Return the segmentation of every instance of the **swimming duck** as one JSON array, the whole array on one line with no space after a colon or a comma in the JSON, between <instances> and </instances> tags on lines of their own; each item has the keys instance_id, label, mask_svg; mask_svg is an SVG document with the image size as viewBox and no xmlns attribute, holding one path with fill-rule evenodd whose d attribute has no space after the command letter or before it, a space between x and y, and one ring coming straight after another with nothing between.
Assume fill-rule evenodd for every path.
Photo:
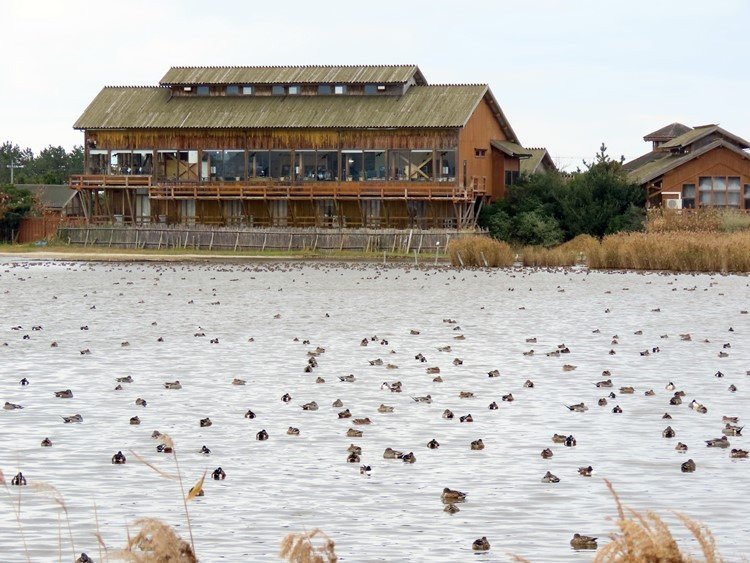
<instances>
[{"instance_id":1,"label":"swimming duck","mask_svg":"<svg viewBox=\"0 0 750 563\"><path fill-rule=\"evenodd\" d=\"M612 410L613 413L618 414L619 414L623 412L621 408L621 407L618 406L620 405L616 405Z\"/></svg>"},{"instance_id":2,"label":"swimming duck","mask_svg":"<svg viewBox=\"0 0 750 563\"><path fill-rule=\"evenodd\" d=\"M722 428L722 433L727 436L740 436L741 432L744 427L733 425L727 423L723 429Z\"/></svg>"},{"instance_id":3,"label":"swimming duck","mask_svg":"<svg viewBox=\"0 0 750 563\"><path fill-rule=\"evenodd\" d=\"M685 444L679 441L675 448L676 451L683 453L687 451L688 450L688 446Z\"/></svg>"},{"instance_id":4,"label":"swimming duck","mask_svg":"<svg viewBox=\"0 0 750 563\"><path fill-rule=\"evenodd\" d=\"M339 399L336 399L332 404L332 406L337 408L343 406L343 402Z\"/></svg>"},{"instance_id":5,"label":"swimming duck","mask_svg":"<svg viewBox=\"0 0 750 563\"><path fill-rule=\"evenodd\" d=\"M474 393L470 391L460 391L459 394L459 398L472 398L474 397Z\"/></svg>"},{"instance_id":6,"label":"swimming duck","mask_svg":"<svg viewBox=\"0 0 750 563\"><path fill-rule=\"evenodd\" d=\"M736 385L732 384L727 388L731 392L736 392L737 390L737 389Z\"/></svg>"},{"instance_id":7,"label":"swimming duck","mask_svg":"<svg viewBox=\"0 0 750 563\"><path fill-rule=\"evenodd\" d=\"M684 472L693 472L696 470L696 466L695 462L691 459L688 459L687 461L681 464L681 471Z\"/></svg>"},{"instance_id":8,"label":"swimming duck","mask_svg":"<svg viewBox=\"0 0 750 563\"><path fill-rule=\"evenodd\" d=\"M443 382L443 378L439 375L432 379L432 381L437 383L441 383Z\"/></svg>"},{"instance_id":9,"label":"swimming duck","mask_svg":"<svg viewBox=\"0 0 750 563\"><path fill-rule=\"evenodd\" d=\"M21 379L19 383L21 386L25 386L29 384L29 383L28 379L24 377L24 378Z\"/></svg>"},{"instance_id":10,"label":"swimming duck","mask_svg":"<svg viewBox=\"0 0 750 563\"><path fill-rule=\"evenodd\" d=\"M567 440L567 436L560 434L553 434L553 435L552 439L553 443L563 443Z\"/></svg>"},{"instance_id":11,"label":"swimming duck","mask_svg":"<svg viewBox=\"0 0 750 563\"><path fill-rule=\"evenodd\" d=\"M464 365L463 364L463 360L459 358L454 358L453 362L452 362L454 366Z\"/></svg>"},{"instance_id":12,"label":"swimming duck","mask_svg":"<svg viewBox=\"0 0 750 563\"><path fill-rule=\"evenodd\" d=\"M126 459L124 455L123 455L121 451L118 451L117 453L113 455L111 460L112 464L124 464L126 463Z\"/></svg>"},{"instance_id":13,"label":"swimming duck","mask_svg":"<svg viewBox=\"0 0 750 563\"><path fill-rule=\"evenodd\" d=\"M136 405L139 406L145 407L147 406L147 402L143 399L141 398L137 398L135 402Z\"/></svg>"},{"instance_id":14,"label":"swimming duck","mask_svg":"<svg viewBox=\"0 0 750 563\"><path fill-rule=\"evenodd\" d=\"M483 536L482 538L475 540L472 544L472 550L477 551L486 551L490 549L490 545L486 537Z\"/></svg>"},{"instance_id":15,"label":"swimming duck","mask_svg":"<svg viewBox=\"0 0 750 563\"><path fill-rule=\"evenodd\" d=\"M730 423L734 424L738 423L739 419L739 417L735 416L722 416L722 422L726 423Z\"/></svg>"},{"instance_id":16,"label":"swimming duck","mask_svg":"<svg viewBox=\"0 0 750 563\"><path fill-rule=\"evenodd\" d=\"M346 436L349 437L362 437L364 431L351 428L350 427L347 431Z\"/></svg>"},{"instance_id":17,"label":"swimming duck","mask_svg":"<svg viewBox=\"0 0 750 563\"><path fill-rule=\"evenodd\" d=\"M366 418L355 418L352 420L353 424L358 425L368 425L373 423L369 417L364 417Z\"/></svg>"},{"instance_id":18,"label":"swimming duck","mask_svg":"<svg viewBox=\"0 0 750 563\"><path fill-rule=\"evenodd\" d=\"M599 398L597 402L598 406L605 406L607 405L607 401L606 398Z\"/></svg>"},{"instance_id":19,"label":"swimming duck","mask_svg":"<svg viewBox=\"0 0 750 563\"><path fill-rule=\"evenodd\" d=\"M740 449L732 449L730 452L730 458L741 459L748 458L748 451Z\"/></svg>"},{"instance_id":20,"label":"swimming duck","mask_svg":"<svg viewBox=\"0 0 750 563\"><path fill-rule=\"evenodd\" d=\"M11 403L6 401L4 405L4 410L19 410L24 408L24 407L18 404Z\"/></svg>"},{"instance_id":21,"label":"swimming duck","mask_svg":"<svg viewBox=\"0 0 750 563\"><path fill-rule=\"evenodd\" d=\"M453 490L446 487L443 491L441 495L441 500L446 504L450 504L458 502L464 502L468 494L457 490Z\"/></svg>"},{"instance_id":22,"label":"swimming duck","mask_svg":"<svg viewBox=\"0 0 750 563\"><path fill-rule=\"evenodd\" d=\"M383 404L381 404L378 408L378 412L381 413L391 413L394 411L394 407Z\"/></svg>"},{"instance_id":23,"label":"swimming duck","mask_svg":"<svg viewBox=\"0 0 750 563\"><path fill-rule=\"evenodd\" d=\"M450 514L454 514L460 511L460 510L455 504L449 503L450 504L446 504L443 510L448 513Z\"/></svg>"},{"instance_id":24,"label":"swimming duck","mask_svg":"<svg viewBox=\"0 0 750 563\"><path fill-rule=\"evenodd\" d=\"M674 391L676 387L675 386L672 382L670 382L666 385L665 389L669 391Z\"/></svg>"},{"instance_id":25,"label":"swimming duck","mask_svg":"<svg viewBox=\"0 0 750 563\"><path fill-rule=\"evenodd\" d=\"M431 395L425 395L427 396L416 397L412 397L412 398L415 402L422 403L428 403L428 404L432 402Z\"/></svg>"},{"instance_id":26,"label":"swimming duck","mask_svg":"<svg viewBox=\"0 0 750 563\"><path fill-rule=\"evenodd\" d=\"M361 447L354 444L350 444L350 445L347 449L348 452L354 452L361 455L362 449Z\"/></svg>"},{"instance_id":27,"label":"swimming duck","mask_svg":"<svg viewBox=\"0 0 750 563\"><path fill-rule=\"evenodd\" d=\"M404 456L403 452L397 451L389 447L387 447L384 452L383 457L385 459L400 459Z\"/></svg>"},{"instance_id":28,"label":"swimming duck","mask_svg":"<svg viewBox=\"0 0 750 563\"><path fill-rule=\"evenodd\" d=\"M563 442L566 447L572 447L576 446L577 443L575 438L571 435L565 438L564 442Z\"/></svg>"},{"instance_id":29,"label":"swimming duck","mask_svg":"<svg viewBox=\"0 0 750 563\"><path fill-rule=\"evenodd\" d=\"M404 454L401 458L403 462L408 463L414 463L416 462L416 458L412 451L407 454Z\"/></svg>"},{"instance_id":30,"label":"swimming duck","mask_svg":"<svg viewBox=\"0 0 750 563\"><path fill-rule=\"evenodd\" d=\"M623 386L625 387L620 387L620 393L623 394L633 394L635 390L634 389L633 387L627 386Z\"/></svg>"},{"instance_id":31,"label":"swimming duck","mask_svg":"<svg viewBox=\"0 0 750 563\"><path fill-rule=\"evenodd\" d=\"M319 407L316 401L312 401L302 405L301 406L302 409L308 411L317 411Z\"/></svg>"},{"instance_id":32,"label":"swimming duck","mask_svg":"<svg viewBox=\"0 0 750 563\"><path fill-rule=\"evenodd\" d=\"M167 389L173 389L177 390L182 388L181 384L180 384L179 380L177 380L173 382L165 382L163 386Z\"/></svg>"},{"instance_id":33,"label":"swimming duck","mask_svg":"<svg viewBox=\"0 0 750 563\"><path fill-rule=\"evenodd\" d=\"M223 480L226 478L226 474L222 468L220 467L219 467L213 471L211 475L214 480Z\"/></svg>"},{"instance_id":34,"label":"swimming duck","mask_svg":"<svg viewBox=\"0 0 750 563\"><path fill-rule=\"evenodd\" d=\"M62 416L64 423L79 423L83 421L82 415L78 414L74 414L76 415L68 416Z\"/></svg>"},{"instance_id":35,"label":"swimming duck","mask_svg":"<svg viewBox=\"0 0 750 563\"><path fill-rule=\"evenodd\" d=\"M672 419L672 416L668 413L664 413L664 416L663 414L662 419Z\"/></svg>"},{"instance_id":36,"label":"swimming duck","mask_svg":"<svg viewBox=\"0 0 750 563\"><path fill-rule=\"evenodd\" d=\"M460 416L460 422L464 422L469 423L473 422L473 418L471 414L466 414L468 415Z\"/></svg>"},{"instance_id":37,"label":"swimming duck","mask_svg":"<svg viewBox=\"0 0 750 563\"><path fill-rule=\"evenodd\" d=\"M489 378L493 378L501 376L499 370L495 369L490 371L487 374Z\"/></svg>"},{"instance_id":38,"label":"swimming duck","mask_svg":"<svg viewBox=\"0 0 750 563\"><path fill-rule=\"evenodd\" d=\"M11 485L18 486L23 486L27 485L27 483L26 479L21 472L19 472L13 477L11 481Z\"/></svg>"},{"instance_id":39,"label":"swimming duck","mask_svg":"<svg viewBox=\"0 0 750 563\"><path fill-rule=\"evenodd\" d=\"M244 418L248 419L252 419L256 418L256 414L251 410L249 410L244 414Z\"/></svg>"},{"instance_id":40,"label":"swimming duck","mask_svg":"<svg viewBox=\"0 0 750 563\"><path fill-rule=\"evenodd\" d=\"M129 419L129 424L132 425L139 425L141 421L140 420L138 416L134 416Z\"/></svg>"},{"instance_id":41,"label":"swimming duck","mask_svg":"<svg viewBox=\"0 0 750 563\"><path fill-rule=\"evenodd\" d=\"M418 360L423 363L426 362L426 357L421 353L419 353L414 356L415 361L416 360ZM382 365L382 359L380 362L380 365Z\"/></svg>"},{"instance_id":42,"label":"swimming duck","mask_svg":"<svg viewBox=\"0 0 750 563\"><path fill-rule=\"evenodd\" d=\"M473 450L482 450L486 447L485 446L482 439L477 439L479 440L472 441L470 444L470 449Z\"/></svg>"},{"instance_id":43,"label":"swimming duck","mask_svg":"<svg viewBox=\"0 0 750 563\"><path fill-rule=\"evenodd\" d=\"M256 440L261 441L269 440L268 439L269 435L265 429L260 430L256 435Z\"/></svg>"},{"instance_id":44,"label":"swimming duck","mask_svg":"<svg viewBox=\"0 0 750 563\"><path fill-rule=\"evenodd\" d=\"M513 402L514 400L512 393L508 393L510 394L504 395L502 397L502 401L507 402Z\"/></svg>"},{"instance_id":45,"label":"swimming duck","mask_svg":"<svg viewBox=\"0 0 750 563\"><path fill-rule=\"evenodd\" d=\"M87 554L82 552L80 556L75 560L75 563L94 563L94 560L90 558Z\"/></svg>"},{"instance_id":46,"label":"swimming duck","mask_svg":"<svg viewBox=\"0 0 750 563\"><path fill-rule=\"evenodd\" d=\"M292 399L292 397L287 393L281 397L281 401L287 403L291 401Z\"/></svg>"},{"instance_id":47,"label":"swimming duck","mask_svg":"<svg viewBox=\"0 0 750 563\"><path fill-rule=\"evenodd\" d=\"M209 417L205 417L207 418L201 419L199 423L200 427L208 427L212 426L212 422Z\"/></svg>"},{"instance_id":48,"label":"swimming duck","mask_svg":"<svg viewBox=\"0 0 750 563\"><path fill-rule=\"evenodd\" d=\"M524 388L534 388L535 386L534 382L528 379L527 379L523 385Z\"/></svg>"},{"instance_id":49,"label":"swimming duck","mask_svg":"<svg viewBox=\"0 0 750 563\"><path fill-rule=\"evenodd\" d=\"M670 398L669 404L672 405L678 405L682 404L682 400L680 396L676 395L674 395L674 396Z\"/></svg>"},{"instance_id":50,"label":"swimming duck","mask_svg":"<svg viewBox=\"0 0 750 563\"><path fill-rule=\"evenodd\" d=\"M51 447L52 445L52 441L48 438L46 438L42 440L41 445L43 447Z\"/></svg>"},{"instance_id":51,"label":"swimming duck","mask_svg":"<svg viewBox=\"0 0 750 563\"><path fill-rule=\"evenodd\" d=\"M429 374L439 374L441 370L440 369L440 368L436 366L434 367L430 367L426 368L426 373Z\"/></svg>"},{"instance_id":52,"label":"swimming duck","mask_svg":"<svg viewBox=\"0 0 750 563\"><path fill-rule=\"evenodd\" d=\"M211 450L205 445L202 445L202 446L198 453L200 453L205 455L209 455L211 454Z\"/></svg>"},{"instance_id":53,"label":"swimming duck","mask_svg":"<svg viewBox=\"0 0 750 563\"><path fill-rule=\"evenodd\" d=\"M708 447L712 447L727 448L730 444L728 440L727 436L722 436L721 438L713 439L705 441Z\"/></svg>"},{"instance_id":54,"label":"swimming duck","mask_svg":"<svg viewBox=\"0 0 750 563\"><path fill-rule=\"evenodd\" d=\"M341 419L349 418L352 416L348 408L338 413L338 418Z\"/></svg>"},{"instance_id":55,"label":"swimming duck","mask_svg":"<svg viewBox=\"0 0 750 563\"><path fill-rule=\"evenodd\" d=\"M440 445L437 441L436 439L432 439L427 443L427 447L430 449L437 449Z\"/></svg>"},{"instance_id":56,"label":"swimming duck","mask_svg":"<svg viewBox=\"0 0 750 563\"><path fill-rule=\"evenodd\" d=\"M451 346L449 345L445 346L436 348L442 352L450 352L451 350Z\"/></svg>"},{"instance_id":57,"label":"swimming duck","mask_svg":"<svg viewBox=\"0 0 750 563\"><path fill-rule=\"evenodd\" d=\"M648 390L643 394L646 396L653 396L655 395L655 391L652 389Z\"/></svg>"},{"instance_id":58,"label":"swimming duck","mask_svg":"<svg viewBox=\"0 0 750 563\"><path fill-rule=\"evenodd\" d=\"M702 404L698 403L696 400L692 400L690 404L689 405L690 408L702 414L706 414L707 412L707 407L706 407Z\"/></svg>"},{"instance_id":59,"label":"swimming duck","mask_svg":"<svg viewBox=\"0 0 750 563\"><path fill-rule=\"evenodd\" d=\"M666 429L663 430L662 435L665 438L672 438L676 436L676 432L674 430L671 426L667 426Z\"/></svg>"},{"instance_id":60,"label":"swimming duck","mask_svg":"<svg viewBox=\"0 0 750 563\"><path fill-rule=\"evenodd\" d=\"M122 385L118 384L114 389L115 391L119 391L124 389L123 388Z\"/></svg>"},{"instance_id":61,"label":"swimming duck","mask_svg":"<svg viewBox=\"0 0 750 563\"><path fill-rule=\"evenodd\" d=\"M360 474L367 475L371 472L371 466L367 465L363 465L361 466L360 467Z\"/></svg>"},{"instance_id":62,"label":"swimming duck","mask_svg":"<svg viewBox=\"0 0 750 563\"><path fill-rule=\"evenodd\" d=\"M614 392L610 392L608 396L608 398L612 399L616 398L616 394Z\"/></svg>"},{"instance_id":63,"label":"swimming duck","mask_svg":"<svg viewBox=\"0 0 750 563\"><path fill-rule=\"evenodd\" d=\"M359 463L360 461L360 457L357 453L353 452L352 452L348 454L346 461L349 463Z\"/></svg>"},{"instance_id":64,"label":"swimming duck","mask_svg":"<svg viewBox=\"0 0 750 563\"><path fill-rule=\"evenodd\" d=\"M586 467L579 467L578 469L578 473L583 476L585 477L589 477L591 476L593 471L593 467L592 466L588 466Z\"/></svg>"},{"instance_id":65,"label":"swimming duck","mask_svg":"<svg viewBox=\"0 0 750 563\"><path fill-rule=\"evenodd\" d=\"M350 374L346 376L339 376L339 380L343 382L354 382L355 380L355 376L352 374Z\"/></svg>"},{"instance_id":66,"label":"swimming duck","mask_svg":"<svg viewBox=\"0 0 750 563\"><path fill-rule=\"evenodd\" d=\"M300 431L299 428L293 427L290 426L287 431L287 435L291 435L296 436L300 435Z\"/></svg>"},{"instance_id":67,"label":"swimming duck","mask_svg":"<svg viewBox=\"0 0 750 563\"><path fill-rule=\"evenodd\" d=\"M489 404L488 408L490 409L488 410L496 410L499 408L496 402L494 400L493 402Z\"/></svg>"},{"instance_id":68,"label":"swimming duck","mask_svg":"<svg viewBox=\"0 0 750 563\"><path fill-rule=\"evenodd\" d=\"M597 537L584 536L576 532L570 542L571 547L577 550L596 550L598 546L597 545Z\"/></svg>"},{"instance_id":69,"label":"swimming duck","mask_svg":"<svg viewBox=\"0 0 750 563\"><path fill-rule=\"evenodd\" d=\"M238 378L234 378L232 381L232 385L234 385L241 386L246 385L246 381L242 379Z\"/></svg>"},{"instance_id":70,"label":"swimming duck","mask_svg":"<svg viewBox=\"0 0 750 563\"><path fill-rule=\"evenodd\" d=\"M546 448L545 449L541 451L541 456L543 459L547 459L552 457L553 455L552 449Z\"/></svg>"},{"instance_id":71,"label":"swimming duck","mask_svg":"<svg viewBox=\"0 0 750 563\"><path fill-rule=\"evenodd\" d=\"M612 379L608 379L604 381L600 381L595 384L596 387L601 388L608 388L613 387Z\"/></svg>"},{"instance_id":72,"label":"swimming duck","mask_svg":"<svg viewBox=\"0 0 750 563\"><path fill-rule=\"evenodd\" d=\"M388 382L383 382L381 386L381 390L384 386L387 388L392 392L398 393L402 392L402 384L399 380L395 382L389 384Z\"/></svg>"},{"instance_id":73,"label":"swimming duck","mask_svg":"<svg viewBox=\"0 0 750 563\"><path fill-rule=\"evenodd\" d=\"M564 364L563 367L563 371L567 371L566 372L575 370L577 367L578 366L568 364Z\"/></svg>"},{"instance_id":74,"label":"swimming duck","mask_svg":"<svg viewBox=\"0 0 750 563\"><path fill-rule=\"evenodd\" d=\"M589 410L582 401L581 403L570 405L565 405L570 411L577 412L584 412L588 410Z\"/></svg>"},{"instance_id":75,"label":"swimming duck","mask_svg":"<svg viewBox=\"0 0 750 563\"><path fill-rule=\"evenodd\" d=\"M445 409L442 414L442 418L447 419L453 419L454 417L454 413L448 409Z\"/></svg>"},{"instance_id":76,"label":"swimming duck","mask_svg":"<svg viewBox=\"0 0 750 563\"><path fill-rule=\"evenodd\" d=\"M154 439L158 439L163 435L158 430L154 430L151 435L152 438Z\"/></svg>"},{"instance_id":77,"label":"swimming duck","mask_svg":"<svg viewBox=\"0 0 750 563\"><path fill-rule=\"evenodd\" d=\"M557 483L560 481L559 477L558 477L554 475L549 471L548 470L544 476L543 476L541 481L544 483Z\"/></svg>"}]
</instances>

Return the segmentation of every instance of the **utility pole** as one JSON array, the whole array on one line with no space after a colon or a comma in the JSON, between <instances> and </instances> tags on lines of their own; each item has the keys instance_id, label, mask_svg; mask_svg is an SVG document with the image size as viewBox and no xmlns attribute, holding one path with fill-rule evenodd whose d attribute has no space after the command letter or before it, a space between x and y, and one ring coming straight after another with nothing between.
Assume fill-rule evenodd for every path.
<instances>
[{"instance_id":1,"label":"utility pole","mask_svg":"<svg viewBox=\"0 0 750 563\"><path fill-rule=\"evenodd\" d=\"M5 166L10 169L10 184L13 185L14 183L14 170L17 168L23 168L24 166L18 163L15 163L11 161L11 163Z\"/></svg>"}]
</instances>

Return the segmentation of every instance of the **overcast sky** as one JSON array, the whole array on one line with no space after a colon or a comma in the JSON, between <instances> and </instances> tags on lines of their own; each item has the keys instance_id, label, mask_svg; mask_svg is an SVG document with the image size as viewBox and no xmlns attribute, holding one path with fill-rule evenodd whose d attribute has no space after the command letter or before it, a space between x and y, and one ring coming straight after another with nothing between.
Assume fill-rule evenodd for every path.
<instances>
[{"instance_id":1,"label":"overcast sky","mask_svg":"<svg viewBox=\"0 0 750 563\"><path fill-rule=\"evenodd\" d=\"M341 1L283 0L260 2L217 0L184 1L4 0L0 4L2 71L0 78L0 140L11 140L36 151L50 144L69 147L82 143L83 135L71 126L103 85L154 85L171 65L417 64L430 83L488 83L525 147L546 146L559 164L576 167L605 141L614 156L634 157L648 149L641 136L675 120L690 125L717 123L741 136L750 137L750 32L750 2L745 0L678 1L522 0L471 0L461 1L417 0Z\"/></svg>"}]
</instances>

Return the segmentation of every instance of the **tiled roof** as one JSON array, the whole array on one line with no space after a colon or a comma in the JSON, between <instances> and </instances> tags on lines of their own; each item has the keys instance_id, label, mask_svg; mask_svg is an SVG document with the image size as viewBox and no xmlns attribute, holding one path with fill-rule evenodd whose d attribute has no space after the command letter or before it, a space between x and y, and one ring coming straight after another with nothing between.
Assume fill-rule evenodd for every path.
<instances>
[{"instance_id":1,"label":"tiled roof","mask_svg":"<svg viewBox=\"0 0 750 563\"><path fill-rule=\"evenodd\" d=\"M692 130L691 128L683 124L675 122L646 135L643 139L646 141L667 141Z\"/></svg>"}]
</instances>

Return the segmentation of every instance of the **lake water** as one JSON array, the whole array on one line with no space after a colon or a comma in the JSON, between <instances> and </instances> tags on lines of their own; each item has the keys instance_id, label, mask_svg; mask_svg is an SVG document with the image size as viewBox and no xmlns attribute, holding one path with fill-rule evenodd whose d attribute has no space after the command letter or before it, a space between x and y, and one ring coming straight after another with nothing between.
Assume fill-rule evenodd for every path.
<instances>
[{"instance_id":1,"label":"lake water","mask_svg":"<svg viewBox=\"0 0 750 563\"><path fill-rule=\"evenodd\" d=\"M161 517L188 538L179 486L136 460L133 450L166 472L174 473L174 456L156 452L155 429L173 437L186 487L219 466L226 470L226 481L206 480L205 495L189 504L196 547L201 561L274 561L284 534L320 527L334 539L341 561L505 561L511 552L535 561L590 561L593 552L574 552L568 544L574 532L603 538L614 529L615 506L603 479L610 479L626 504L665 514L683 546L698 549L669 511L678 510L710 526L724 557L733 562L750 553L750 460L732 460L727 449L707 448L703 441L722 436L722 414L750 418L750 315L740 312L750 307L749 277L511 270L481 271L338 264L245 265L27 263L6 261L0 264L0 381L0 400L24 405L24 410L0 411L0 466L7 481L21 469L30 487L9 487L14 496L21 492L21 523L33 561L72 560L65 517L48 495L30 490L35 482L54 485L67 503L76 554L84 551L99 561L94 506L106 545L121 548L134 518ZM0 559L25 560L17 524L5 494L0 515ZM444 486L469 493L456 515L444 513L440 495ZM372 421L360 439L345 437L352 421L336 417L343 408ZM362 446L362 461L373 468L368 477L346 459L350 443ZM417 456L414 465L382 457L388 446ZM681 406L669 406L669 381L687 393ZM312 373L305 373L307 351L325 347ZM483 535L492 543L491 551L474 555L470 544ZM575 448L551 443L553 433L575 435ZM603 369L611 371L614 389L597 389ZM686 405L694 398L708 407L708 414L697 414ZM698 464L695 473L682 473L679 465L690 457ZM390 393L381 383L401 380L404 393ZM128 458L126 465L111 465L110 458L120 449ZM115 392L115 378L128 375L135 381ZM571 413L564 405L584 401L589 411ZM556 485L540 482L547 469L561 479ZM730 437L732 447L748 449L747 437ZM82 414L81 424L63 424L62 416ZM603 408L596 403L611 390L618 395ZM319 411L303 411L299 405L315 399ZM471 452L469 444L482 437L486 449ZM55 398L54 391L72 389L73 399ZM677 431L674 439L661 438L668 423ZM564 342L571 353L546 356ZM177 378L183 389L165 389L163 383ZM594 467L592 478L579 476L578 467ZM690 446L687 454L674 451L677 440ZM429 394L432 404L414 402L411 397ZM394 413L378 414L380 403L394 406ZM442 384L425 368L439 366ZM268 441L254 440L261 428L269 433ZM636 393L620 395L620 386L633 386ZM435 437L441 446L431 451L425 444ZM289 425L300 428L300 436L286 435ZM442 419L443 409L452 409L456 419ZM458 416L469 413L475 422L459 423ZM475 398L459 399L459 391L473 391ZM548 446L555 454L550 460L539 455ZM212 450L209 457L197 452L204 443ZM249 408L258 415L253 421L242 417ZM378 358L398 369L368 363ZM246 386L231 385L233 377L247 380ZM198 427L205 416L213 421L212 427ZM338 380L354 373L354 383ZM46 436L54 446L39 447ZM511 392L515 402L500 400ZM128 423L137 414L141 425Z\"/></svg>"}]
</instances>

